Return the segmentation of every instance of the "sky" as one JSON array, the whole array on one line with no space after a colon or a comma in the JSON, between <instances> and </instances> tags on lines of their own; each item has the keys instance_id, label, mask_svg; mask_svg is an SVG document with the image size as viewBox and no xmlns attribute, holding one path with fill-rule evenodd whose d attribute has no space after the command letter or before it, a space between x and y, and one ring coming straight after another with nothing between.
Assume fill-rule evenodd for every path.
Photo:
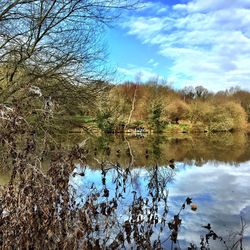
<instances>
[{"instance_id":1,"label":"sky","mask_svg":"<svg viewBox=\"0 0 250 250\"><path fill-rule=\"evenodd\" d=\"M116 81L121 82L127 80L134 80L140 76L140 80L143 82L153 78L163 79L177 89L183 88L185 86L195 86L202 85L212 91L224 90L234 86L238 86L244 89L250 90L250 0L161 0L157 1L144 1L140 8L123 13L122 17L116 21L112 29L108 30L107 41L109 49L109 62L116 70L117 74Z\"/></svg>"}]
</instances>

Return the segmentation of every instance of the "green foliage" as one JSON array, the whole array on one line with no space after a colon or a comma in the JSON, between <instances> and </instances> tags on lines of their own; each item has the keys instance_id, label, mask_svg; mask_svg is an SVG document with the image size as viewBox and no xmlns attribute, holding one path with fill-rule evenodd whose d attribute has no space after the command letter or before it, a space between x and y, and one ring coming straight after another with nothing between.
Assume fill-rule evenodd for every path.
<instances>
[{"instance_id":1,"label":"green foliage","mask_svg":"<svg viewBox=\"0 0 250 250\"><path fill-rule=\"evenodd\" d=\"M168 124L166 127L166 129L164 131L168 133L188 133L190 130L190 124Z\"/></svg>"},{"instance_id":2,"label":"green foliage","mask_svg":"<svg viewBox=\"0 0 250 250\"><path fill-rule=\"evenodd\" d=\"M114 130L114 122L112 120L112 116L111 112L100 112L97 114L96 121L97 125L100 130L105 133L112 133Z\"/></svg>"},{"instance_id":3,"label":"green foliage","mask_svg":"<svg viewBox=\"0 0 250 250\"><path fill-rule=\"evenodd\" d=\"M230 131L234 129L234 122L233 118L229 117L227 117L225 113L213 113L213 116L211 120L208 125L209 131L214 132Z\"/></svg>"},{"instance_id":4,"label":"green foliage","mask_svg":"<svg viewBox=\"0 0 250 250\"><path fill-rule=\"evenodd\" d=\"M163 109L161 104L157 103L158 104L153 104L153 106L152 106L149 118L149 124L150 128L154 130L154 131L158 133L162 132L162 131L165 127L166 126L166 122L162 119L162 115Z\"/></svg>"},{"instance_id":5,"label":"green foliage","mask_svg":"<svg viewBox=\"0 0 250 250\"><path fill-rule=\"evenodd\" d=\"M143 126L144 122L145 121L139 120L132 123L132 125L135 125L133 126L138 127Z\"/></svg>"}]
</instances>

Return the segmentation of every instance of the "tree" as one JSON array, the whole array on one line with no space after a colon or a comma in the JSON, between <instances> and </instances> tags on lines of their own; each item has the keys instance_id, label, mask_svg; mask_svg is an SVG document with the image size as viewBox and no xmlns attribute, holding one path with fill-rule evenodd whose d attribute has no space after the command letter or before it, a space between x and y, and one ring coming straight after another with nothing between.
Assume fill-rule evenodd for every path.
<instances>
[{"instance_id":1,"label":"tree","mask_svg":"<svg viewBox=\"0 0 250 250\"><path fill-rule=\"evenodd\" d=\"M180 91L184 98L184 101L186 101L186 99L192 99L190 100L194 99L195 95L195 91L193 87L191 86L186 86Z\"/></svg>"},{"instance_id":2,"label":"tree","mask_svg":"<svg viewBox=\"0 0 250 250\"><path fill-rule=\"evenodd\" d=\"M149 119L149 123L150 127L154 130L154 132L158 133L162 132L162 131L165 127L166 123L165 122L162 118L162 114L163 110L162 105L159 103L154 103L151 108L151 111Z\"/></svg>"},{"instance_id":3,"label":"tree","mask_svg":"<svg viewBox=\"0 0 250 250\"><path fill-rule=\"evenodd\" d=\"M244 129L247 124L247 115L241 105L235 102L229 101L221 103L205 103L200 101L196 103L193 103L192 107L191 116L190 115L192 124L201 123L200 125L203 130L208 129L206 130L214 132L221 131L228 131Z\"/></svg>"},{"instance_id":4,"label":"tree","mask_svg":"<svg viewBox=\"0 0 250 250\"><path fill-rule=\"evenodd\" d=\"M42 88L47 84L58 85L64 86L67 92L75 90L74 86L79 84L88 86L78 99L92 99L88 96L93 90L90 84L95 83L95 79L101 79L105 74L105 67L102 66L105 56L105 52L101 43L101 35L105 25L118 15L117 9L133 7L135 3L131 4L125 0L55 0L51 1L47 0L0 0L0 84L1 88L0 97L0 102L6 102L23 89L27 90L31 85L36 85Z\"/></svg>"},{"instance_id":5,"label":"tree","mask_svg":"<svg viewBox=\"0 0 250 250\"><path fill-rule=\"evenodd\" d=\"M207 89L202 86L196 86L195 89L195 96L196 98L205 99L207 98L209 93Z\"/></svg>"},{"instance_id":6,"label":"tree","mask_svg":"<svg viewBox=\"0 0 250 250\"><path fill-rule=\"evenodd\" d=\"M112 120L112 116L110 112L102 112L104 113L99 112L97 115L96 120L97 125L100 130L105 133L110 133L114 132L114 125L115 125L113 121Z\"/></svg>"},{"instance_id":7,"label":"tree","mask_svg":"<svg viewBox=\"0 0 250 250\"><path fill-rule=\"evenodd\" d=\"M136 76L136 84L134 84L130 85L130 89L131 87L133 91L133 96L131 100L131 107L127 121L125 125L124 130L126 130L126 127L130 124L134 110L135 110L135 106L137 95L137 91L139 83L140 85L141 79L140 80L141 76L141 73L138 73Z\"/></svg>"},{"instance_id":8,"label":"tree","mask_svg":"<svg viewBox=\"0 0 250 250\"><path fill-rule=\"evenodd\" d=\"M205 88L202 86L196 86L195 88L191 86L185 86L180 92L183 96L185 101L189 99L191 100L194 99L198 98L199 99L207 99L208 95L209 95L209 91Z\"/></svg>"},{"instance_id":9,"label":"tree","mask_svg":"<svg viewBox=\"0 0 250 250\"><path fill-rule=\"evenodd\" d=\"M242 129L246 128L249 116L247 105L250 104L249 97L250 99L250 93L245 91L236 90L240 88L237 87L229 89L234 94L229 94L228 90L226 90L223 95L223 92L218 93L214 96L212 104L213 104L213 111L210 116L210 123L214 122L213 127L219 126L223 130L235 130ZM220 129L215 128L218 130Z\"/></svg>"}]
</instances>

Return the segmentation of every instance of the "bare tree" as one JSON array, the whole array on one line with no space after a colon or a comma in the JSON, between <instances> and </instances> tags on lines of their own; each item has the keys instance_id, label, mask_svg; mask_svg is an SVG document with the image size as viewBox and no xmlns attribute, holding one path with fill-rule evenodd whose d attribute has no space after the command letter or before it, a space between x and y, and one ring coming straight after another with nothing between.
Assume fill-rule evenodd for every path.
<instances>
[{"instance_id":1,"label":"bare tree","mask_svg":"<svg viewBox=\"0 0 250 250\"><path fill-rule=\"evenodd\" d=\"M103 61L105 57L105 51L101 43L101 36L107 24L119 15L119 9L133 7L135 3L127 0L56 0L52 1L48 0L0 0L0 85L2 89L0 96L0 101L5 102L17 92L31 84L42 85L51 81L63 84L86 84L98 79L102 78L105 72Z\"/></svg>"},{"instance_id":2,"label":"bare tree","mask_svg":"<svg viewBox=\"0 0 250 250\"><path fill-rule=\"evenodd\" d=\"M194 99L195 95L195 91L193 87L191 86L185 86L181 91L182 96L183 94L184 100L185 102L186 100L187 99L192 99L190 100Z\"/></svg>"},{"instance_id":3,"label":"bare tree","mask_svg":"<svg viewBox=\"0 0 250 250\"><path fill-rule=\"evenodd\" d=\"M207 98L209 93L207 89L202 86L196 86L195 89L195 94L196 98L206 99Z\"/></svg>"},{"instance_id":4,"label":"bare tree","mask_svg":"<svg viewBox=\"0 0 250 250\"><path fill-rule=\"evenodd\" d=\"M127 126L130 124L133 113L135 109L136 96L138 87L139 83L140 85L141 80L141 76L142 76L140 72L136 75L135 79L136 77L136 84L132 85L133 90L134 88L133 94L131 106L131 108L128 119L125 125L124 130L126 130Z\"/></svg>"}]
</instances>

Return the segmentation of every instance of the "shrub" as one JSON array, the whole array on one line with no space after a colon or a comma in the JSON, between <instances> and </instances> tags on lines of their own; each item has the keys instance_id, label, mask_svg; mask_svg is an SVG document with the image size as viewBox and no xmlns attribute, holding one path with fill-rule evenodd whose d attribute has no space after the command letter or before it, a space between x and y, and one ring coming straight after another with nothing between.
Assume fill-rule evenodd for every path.
<instances>
[{"instance_id":1,"label":"shrub","mask_svg":"<svg viewBox=\"0 0 250 250\"><path fill-rule=\"evenodd\" d=\"M190 116L191 122L195 124L199 123L201 127L206 128L211 132L228 131L237 130L245 128L247 124L247 115L241 105L235 102L230 101L225 103L213 103L215 104L200 102L194 103L192 106L192 110Z\"/></svg>"},{"instance_id":2,"label":"shrub","mask_svg":"<svg viewBox=\"0 0 250 250\"><path fill-rule=\"evenodd\" d=\"M214 132L226 131L230 131L234 129L234 120L230 117L229 117L223 112L221 113L212 113L213 116L208 125L208 127L209 131Z\"/></svg>"},{"instance_id":3,"label":"shrub","mask_svg":"<svg viewBox=\"0 0 250 250\"><path fill-rule=\"evenodd\" d=\"M190 113L190 108L188 104L183 101L179 100L176 100L167 105L166 110L167 116L171 121L175 121L177 124L180 119L184 119L188 118L188 117Z\"/></svg>"},{"instance_id":4,"label":"shrub","mask_svg":"<svg viewBox=\"0 0 250 250\"><path fill-rule=\"evenodd\" d=\"M209 104L210 103L198 102L194 102L196 103L192 103L191 108L190 117L190 121L194 124L202 122L202 123L207 124L209 120L209 119L212 115L214 109L213 105Z\"/></svg>"},{"instance_id":5,"label":"shrub","mask_svg":"<svg viewBox=\"0 0 250 250\"><path fill-rule=\"evenodd\" d=\"M241 129L246 128L247 124L247 115L245 111L242 106L238 103L234 102L228 102L223 105L223 110L224 108L225 112L228 116L229 117L233 119L233 129Z\"/></svg>"},{"instance_id":6,"label":"shrub","mask_svg":"<svg viewBox=\"0 0 250 250\"><path fill-rule=\"evenodd\" d=\"M106 112L102 113L101 112L97 114L96 122L98 127L102 132L107 133L112 133L114 129L114 124L112 120L111 122L111 114L110 112Z\"/></svg>"}]
</instances>

